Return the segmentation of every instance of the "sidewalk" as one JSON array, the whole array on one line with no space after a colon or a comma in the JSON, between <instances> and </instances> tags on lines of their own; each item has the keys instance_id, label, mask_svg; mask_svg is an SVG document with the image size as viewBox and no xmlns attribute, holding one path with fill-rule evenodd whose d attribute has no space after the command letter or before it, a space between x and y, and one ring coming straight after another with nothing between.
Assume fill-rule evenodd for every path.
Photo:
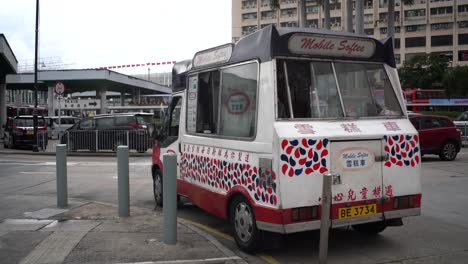
<instances>
[{"instance_id":1,"label":"sidewalk","mask_svg":"<svg viewBox=\"0 0 468 264\"><path fill-rule=\"evenodd\" d=\"M68 209L46 208L33 212L26 212L21 219L7 219L0 223L0 263L142 263L247 263L224 246L209 234L198 228L179 220L177 226L177 245L167 245L163 243L163 212L131 207L130 217L122 218L118 217L118 209L115 205L93 202L82 202L72 201Z\"/></svg>"},{"instance_id":2,"label":"sidewalk","mask_svg":"<svg viewBox=\"0 0 468 264\"><path fill-rule=\"evenodd\" d=\"M25 148L9 149L4 147L3 140L0 140L0 154L14 154L37 155L56 155L56 145L59 143L58 140L49 140L48 145L46 150L39 150L39 152L33 152L31 148ZM95 152L87 151L67 152L67 156L109 156L111 157L116 156L116 153L111 151L101 151ZM129 151L129 156L134 157L143 157L152 155L152 149L148 149L145 153L139 153L133 150Z\"/></svg>"}]
</instances>

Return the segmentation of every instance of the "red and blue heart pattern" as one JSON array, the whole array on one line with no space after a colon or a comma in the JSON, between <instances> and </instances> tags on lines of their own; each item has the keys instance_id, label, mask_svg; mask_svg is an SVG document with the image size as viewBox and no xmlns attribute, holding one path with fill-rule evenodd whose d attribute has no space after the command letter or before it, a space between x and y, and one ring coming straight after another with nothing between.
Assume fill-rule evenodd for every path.
<instances>
[{"instance_id":1,"label":"red and blue heart pattern","mask_svg":"<svg viewBox=\"0 0 468 264\"><path fill-rule=\"evenodd\" d=\"M328 139L308 139L304 138L302 139L284 139L281 141L280 168L283 175L291 177L305 175L310 175L318 171L321 174L328 172L327 163L327 158L329 155L328 145L329 141Z\"/></svg>"},{"instance_id":2,"label":"red and blue heart pattern","mask_svg":"<svg viewBox=\"0 0 468 264\"><path fill-rule=\"evenodd\" d=\"M387 167L397 166L400 167L409 166L413 167L417 166L420 162L420 157L419 140L418 135L396 135L392 136L384 136L385 144L384 150L388 153L390 159L383 164Z\"/></svg>"},{"instance_id":3,"label":"red and blue heart pattern","mask_svg":"<svg viewBox=\"0 0 468 264\"><path fill-rule=\"evenodd\" d=\"M268 187L266 181L258 176L258 168L245 163L232 162L215 158L208 157L185 152L181 155L181 176L185 179L219 192L227 192L235 186L240 186L244 187L255 201L266 204L276 206L278 202L277 194L276 173L273 171L271 176L273 181L270 188Z\"/></svg>"}]
</instances>

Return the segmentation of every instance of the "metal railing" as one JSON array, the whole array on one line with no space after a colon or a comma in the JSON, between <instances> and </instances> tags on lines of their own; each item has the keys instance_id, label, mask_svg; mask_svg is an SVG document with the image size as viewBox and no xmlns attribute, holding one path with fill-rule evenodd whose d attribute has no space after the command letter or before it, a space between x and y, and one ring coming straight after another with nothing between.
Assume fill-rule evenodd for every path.
<instances>
[{"instance_id":1,"label":"metal railing","mask_svg":"<svg viewBox=\"0 0 468 264\"><path fill-rule=\"evenodd\" d=\"M37 131L37 141L38 149L42 151L46 151L46 150L48 146L49 137L48 132L50 131L44 131L41 130Z\"/></svg>"},{"instance_id":2,"label":"metal railing","mask_svg":"<svg viewBox=\"0 0 468 264\"><path fill-rule=\"evenodd\" d=\"M86 150L94 152L101 151L116 151L118 146L121 145L128 146L130 150L135 150L141 153L145 152L152 147L150 136L146 130L82 130L80 131L67 131L62 135L60 137L59 142L67 145L67 151L71 152L83 150Z\"/></svg>"}]
</instances>

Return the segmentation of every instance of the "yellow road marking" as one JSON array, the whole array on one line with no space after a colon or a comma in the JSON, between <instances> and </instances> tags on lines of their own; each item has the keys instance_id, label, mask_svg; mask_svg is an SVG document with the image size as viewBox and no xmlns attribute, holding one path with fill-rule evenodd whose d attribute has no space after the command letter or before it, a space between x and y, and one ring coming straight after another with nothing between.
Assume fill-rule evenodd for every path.
<instances>
[{"instance_id":1,"label":"yellow road marking","mask_svg":"<svg viewBox=\"0 0 468 264\"><path fill-rule=\"evenodd\" d=\"M184 218L178 217L178 219L185 223L193 225L206 231L221 237L227 240L232 241L234 242L234 238L231 236L208 226L189 220ZM260 258L267 263L272 264L280 264L280 262L279 262L271 256L261 253L255 255Z\"/></svg>"},{"instance_id":2,"label":"yellow road marking","mask_svg":"<svg viewBox=\"0 0 468 264\"><path fill-rule=\"evenodd\" d=\"M193 225L202 229L209 232L221 237L230 241L234 241L234 238L231 236L217 230L202 224L186 219L178 217L181 220L186 223Z\"/></svg>"},{"instance_id":3,"label":"yellow road marking","mask_svg":"<svg viewBox=\"0 0 468 264\"><path fill-rule=\"evenodd\" d=\"M270 264L279 264L281 263L272 257L272 256L264 254L255 254L264 261Z\"/></svg>"}]
</instances>

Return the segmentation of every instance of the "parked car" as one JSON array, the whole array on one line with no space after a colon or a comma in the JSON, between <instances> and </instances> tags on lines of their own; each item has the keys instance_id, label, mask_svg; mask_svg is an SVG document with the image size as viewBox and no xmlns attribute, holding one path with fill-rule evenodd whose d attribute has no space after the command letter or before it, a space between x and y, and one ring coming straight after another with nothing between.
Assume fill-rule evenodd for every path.
<instances>
[{"instance_id":1,"label":"parked car","mask_svg":"<svg viewBox=\"0 0 468 264\"><path fill-rule=\"evenodd\" d=\"M419 133L421 152L423 154L436 154L443 160L454 160L461 148L461 132L448 117L444 116L420 115L410 115L409 118L412 123Z\"/></svg>"},{"instance_id":2,"label":"parked car","mask_svg":"<svg viewBox=\"0 0 468 264\"><path fill-rule=\"evenodd\" d=\"M59 121L59 116L53 116L51 117L45 117L48 129L48 135L50 139L59 139L60 135L62 134L69 128L79 121L79 117L69 116L61 116Z\"/></svg>"},{"instance_id":3,"label":"parked car","mask_svg":"<svg viewBox=\"0 0 468 264\"><path fill-rule=\"evenodd\" d=\"M467 138L468 130L468 111L461 113L457 118L454 119L454 123L456 127L462 131L462 140L464 141L468 140Z\"/></svg>"},{"instance_id":4,"label":"parked car","mask_svg":"<svg viewBox=\"0 0 468 264\"><path fill-rule=\"evenodd\" d=\"M61 143L68 145L68 151L87 150L95 151L100 150L111 150L116 151L118 145L128 145L130 149L134 149L140 152L144 152L149 148L151 135L154 130L154 125L152 122L153 115L148 113L123 113L121 114L111 114L93 116L81 120L70 128L66 130L65 134L61 138Z\"/></svg>"},{"instance_id":5,"label":"parked car","mask_svg":"<svg viewBox=\"0 0 468 264\"><path fill-rule=\"evenodd\" d=\"M4 148L15 148L23 146L31 146L35 143L34 136L34 121L32 115L20 115L22 116L11 117L7 119L7 123L3 126L4 130ZM44 117L38 115L38 130L40 133L47 131L47 126ZM47 146L47 137L38 137L38 145L44 148Z\"/></svg>"}]
</instances>

